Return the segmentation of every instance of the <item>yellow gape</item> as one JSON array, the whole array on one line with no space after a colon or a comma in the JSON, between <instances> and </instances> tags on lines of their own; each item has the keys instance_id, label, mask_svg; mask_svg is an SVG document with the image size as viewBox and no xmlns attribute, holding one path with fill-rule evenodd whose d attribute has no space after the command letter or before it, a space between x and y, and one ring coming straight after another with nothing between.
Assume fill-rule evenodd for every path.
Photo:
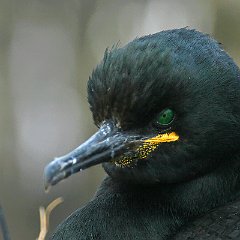
<instances>
[{"instance_id":1,"label":"yellow gape","mask_svg":"<svg viewBox=\"0 0 240 240\"><path fill-rule=\"evenodd\" d=\"M144 159L152 152L162 143L167 142L171 142L176 141L180 138L179 137L175 132L171 132L171 133L160 134L148 139L144 140L143 144L139 147L137 149L135 154L131 156L125 156L119 159L114 162L116 166L121 167L125 167L131 165L134 161L135 160L140 159Z\"/></svg>"}]
</instances>

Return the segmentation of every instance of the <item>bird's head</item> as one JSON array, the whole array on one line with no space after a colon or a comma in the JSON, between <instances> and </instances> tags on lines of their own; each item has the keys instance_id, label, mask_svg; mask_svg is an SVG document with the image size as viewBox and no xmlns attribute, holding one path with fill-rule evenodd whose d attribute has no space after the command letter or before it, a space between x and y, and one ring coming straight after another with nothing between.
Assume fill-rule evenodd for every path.
<instances>
[{"instance_id":1,"label":"bird's head","mask_svg":"<svg viewBox=\"0 0 240 240\"><path fill-rule=\"evenodd\" d=\"M187 180L209 172L221 165L229 164L239 152L240 134L240 73L238 68L217 42L208 36L194 30L182 29L177 29L162 32L136 39L121 48L114 47L106 51L103 59L93 72L88 83L88 98L94 121L100 129L91 138L67 155L57 158L46 167L45 172L46 186L53 185L72 174L94 165L102 163L105 170L111 177L141 183L173 183Z\"/></svg>"}]
</instances>

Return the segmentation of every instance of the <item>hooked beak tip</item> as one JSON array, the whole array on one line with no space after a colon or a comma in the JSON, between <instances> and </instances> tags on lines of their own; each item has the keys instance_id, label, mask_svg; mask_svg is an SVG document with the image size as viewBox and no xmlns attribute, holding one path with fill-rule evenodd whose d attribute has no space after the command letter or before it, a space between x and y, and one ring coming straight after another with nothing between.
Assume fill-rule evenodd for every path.
<instances>
[{"instance_id":1,"label":"hooked beak tip","mask_svg":"<svg viewBox=\"0 0 240 240\"><path fill-rule=\"evenodd\" d=\"M62 165L58 164L57 159L54 159L54 161L50 163L45 167L44 172L44 187L46 192L48 192L51 186L56 184L58 182L57 179L56 173L60 171Z\"/></svg>"},{"instance_id":2,"label":"hooked beak tip","mask_svg":"<svg viewBox=\"0 0 240 240\"><path fill-rule=\"evenodd\" d=\"M51 185L49 184L44 183L44 189L45 193L49 193L51 188Z\"/></svg>"}]
</instances>

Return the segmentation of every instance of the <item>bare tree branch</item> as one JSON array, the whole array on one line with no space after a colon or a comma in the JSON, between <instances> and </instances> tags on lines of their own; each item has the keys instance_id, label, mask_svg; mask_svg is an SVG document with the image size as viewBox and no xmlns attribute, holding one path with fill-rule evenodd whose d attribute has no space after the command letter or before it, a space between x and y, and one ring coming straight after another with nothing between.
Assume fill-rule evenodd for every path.
<instances>
[{"instance_id":1,"label":"bare tree branch","mask_svg":"<svg viewBox=\"0 0 240 240\"><path fill-rule=\"evenodd\" d=\"M0 226L3 238L3 240L10 240L10 236L7 225L6 220L4 215L3 210L0 204Z\"/></svg>"}]
</instances>

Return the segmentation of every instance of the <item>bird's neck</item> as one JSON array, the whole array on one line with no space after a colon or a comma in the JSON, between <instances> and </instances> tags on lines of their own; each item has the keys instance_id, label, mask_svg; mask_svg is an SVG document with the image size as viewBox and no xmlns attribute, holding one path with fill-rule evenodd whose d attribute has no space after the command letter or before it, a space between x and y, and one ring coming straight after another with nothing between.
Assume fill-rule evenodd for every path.
<instances>
[{"instance_id":1,"label":"bird's neck","mask_svg":"<svg viewBox=\"0 0 240 240\"><path fill-rule=\"evenodd\" d=\"M136 185L123 182L107 177L103 182L98 192L95 199L104 199L109 205L108 210L124 217L127 226L134 226L137 228L141 226L146 229L152 229L154 234L158 233L163 239L172 234L191 218L197 216L225 203L237 198L240 194L240 163L235 166L228 166L220 167L213 172L184 183L164 185L157 184L155 185Z\"/></svg>"}]
</instances>

